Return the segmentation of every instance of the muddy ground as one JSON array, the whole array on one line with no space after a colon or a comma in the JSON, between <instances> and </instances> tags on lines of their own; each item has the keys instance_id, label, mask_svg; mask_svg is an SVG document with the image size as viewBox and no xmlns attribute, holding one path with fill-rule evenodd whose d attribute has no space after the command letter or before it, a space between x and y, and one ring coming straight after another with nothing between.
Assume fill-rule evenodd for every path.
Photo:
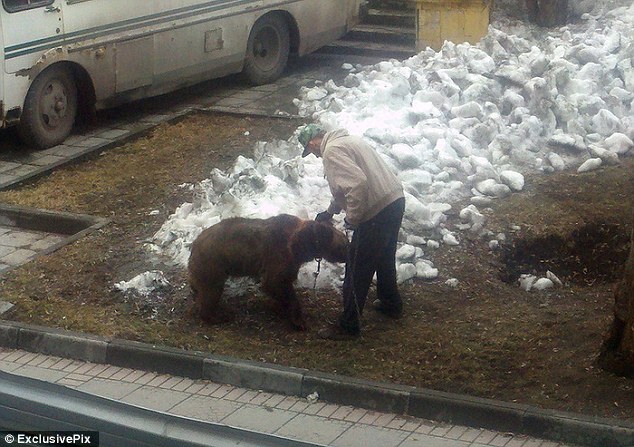
<instances>
[{"instance_id":1,"label":"muddy ground","mask_svg":"<svg viewBox=\"0 0 634 447\"><path fill-rule=\"evenodd\" d=\"M609 374L596 367L595 359L611 318L614 288L626 255L634 192L634 163L628 158L622 164L581 175L571 172L527 178L526 191L495 203L495 213L489 213L488 229L507 234L507 242L492 252L487 239L462 231L459 247L442 246L432 256L441 277L431 282L416 281L402 286L406 315L401 321L386 320L368 308L365 313L363 335L356 341L342 343L320 340L315 333L322 324L337 317L340 308L336 291L321 291L315 299L310 290L301 291L310 329L303 333L291 331L273 302L255 293L233 298L234 321L210 327L197 319L183 270L152 259L144 244L181 202L190 201L192 192L178 185L199 182L214 168L228 169L239 154L249 155L256 140L288 139L300 121L201 114L159 127L149 135L76 165L61 169L35 183L0 193L0 202L107 217L112 223L92 235L6 274L0 286L0 297L16 304L12 319L29 323L313 369L378 380L634 421L633 381ZM113 284L155 267L164 270L173 285L158 296L142 299L113 291ZM565 286L545 292L523 292L515 282L520 272L544 275L547 269L558 274ZM454 289L444 283L450 277L461 281ZM459 224L457 214L446 225Z\"/></svg>"}]
</instances>

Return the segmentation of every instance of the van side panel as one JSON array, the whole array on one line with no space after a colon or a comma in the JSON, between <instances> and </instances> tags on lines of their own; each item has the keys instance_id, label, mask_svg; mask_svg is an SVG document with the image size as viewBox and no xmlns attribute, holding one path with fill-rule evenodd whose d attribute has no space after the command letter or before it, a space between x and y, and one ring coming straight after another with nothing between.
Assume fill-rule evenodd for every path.
<instances>
[{"instance_id":1,"label":"van side panel","mask_svg":"<svg viewBox=\"0 0 634 447\"><path fill-rule=\"evenodd\" d=\"M5 40L3 48L10 48L5 65L5 84L11 84L3 97L5 106L21 107L30 84L37 74L50 65L60 61L74 63L88 73L94 87L98 108L107 107L128 101L164 93L208 79L239 72L243 69L248 36L255 22L267 13L281 13L299 29L298 54L302 55L315 50L344 34L358 13L359 0L132 0L54 0L55 13L35 9L9 14L0 7L0 14ZM13 23L12 42L7 42L6 22ZM41 20L47 23L47 28L31 26ZM41 37L29 35L33 30L47 33ZM28 26L19 24L17 18L27 20Z\"/></svg>"},{"instance_id":2,"label":"van side panel","mask_svg":"<svg viewBox=\"0 0 634 447\"><path fill-rule=\"evenodd\" d=\"M352 17L345 4L350 2L330 1L320 1L319 7L315 7L302 2L289 3L287 9L296 20L300 32L301 40L298 52L300 56L312 52L337 39L345 34L351 26ZM358 0L350 0L353 2L358 2Z\"/></svg>"},{"instance_id":3,"label":"van side panel","mask_svg":"<svg viewBox=\"0 0 634 447\"><path fill-rule=\"evenodd\" d=\"M81 1L70 1L64 8L67 36L69 59L85 67L94 81L98 106L108 106L120 102L163 93L207 79L241 71L243 64L246 46L246 36L258 14L252 11L255 4L262 5L263 1L207 0L185 0L168 2L173 8L161 7L161 2L132 2L128 0L85 0ZM105 8L110 12L104 15Z\"/></svg>"}]
</instances>

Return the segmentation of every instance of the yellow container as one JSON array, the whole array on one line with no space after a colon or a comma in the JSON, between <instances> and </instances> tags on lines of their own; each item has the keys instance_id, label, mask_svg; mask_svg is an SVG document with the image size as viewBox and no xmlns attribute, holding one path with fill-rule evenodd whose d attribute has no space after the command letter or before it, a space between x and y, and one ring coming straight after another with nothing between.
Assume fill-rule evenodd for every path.
<instances>
[{"instance_id":1,"label":"yellow container","mask_svg":"<svg viewBox=\"0 0 634 447\"><path fill-rule=\"evenodd\" d=\"M492 0L416 0L416 16L417 50L421 51L429 47L437 51L440 50L445 40L457 43L467 42L475 44L488 33L488 29Z\"/></svg>"}]
</instances>

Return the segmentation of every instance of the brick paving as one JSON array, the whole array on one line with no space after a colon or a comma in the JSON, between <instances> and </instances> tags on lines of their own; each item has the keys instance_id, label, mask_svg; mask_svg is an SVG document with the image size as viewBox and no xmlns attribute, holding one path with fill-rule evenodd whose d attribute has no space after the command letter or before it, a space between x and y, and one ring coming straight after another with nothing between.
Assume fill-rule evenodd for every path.
<instances>
[{"instance_id":1,"label":"brick paving","mask_svg":"<svg viewBox=\"0 0 634 447\"><path fill-rule=\"evenodd\" d=\"M105 365L66 359L0 347L0 371L46 381L87 393L186 418L222 424L283 437L332 447L364 447L371 446L392 447L572 447L559 443L514 434L454 425L341 405L319 402L311 403L300 397L286 396L211 382Z\"/></svg>"},{"instance_id":2,"label":"brick paving","mask_svg":"<svg viewBox=\"0 0 634 447\"><path fill-rule=\"evenodd\" d=\"M39 253L43 252L64 240L64 236L57 234L31 230L9 226L4 226L0 224L0 274L4 271L23 264L35 258Z\"/></svg>"}]
</instances>

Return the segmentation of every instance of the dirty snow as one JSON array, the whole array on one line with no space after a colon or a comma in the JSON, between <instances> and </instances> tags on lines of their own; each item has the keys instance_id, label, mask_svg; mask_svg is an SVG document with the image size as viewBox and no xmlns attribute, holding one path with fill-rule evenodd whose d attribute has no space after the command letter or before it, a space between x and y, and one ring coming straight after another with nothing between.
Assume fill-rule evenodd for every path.
<instances>
[{"instance_id":1,"label":"dirty snow","mask_svg":"<svg viewBox=\"0 0 634 447\"><path fill-rule=\"evenodd\" d=\"M577 23L549 31L518 22L495 23L479 45L446 43L439 53L429 49L405 61L389 60L370 66L345 64L349 74L340 85L332 81L303 89L295 101L300 113L330 130L342 127L369 140L403 182L406 193L406 209L397 263L400 282L415 278L433 279L442 275L429 259L431 253L441 245L459 246L463 230L486 234L493 249L506 235L488 233L482 212L491 202L523 191L526 174L570 170L588 172L632 154L634 131L634 5L609 10L598 1L596 8ZM287 141L259 142L252 158L239 157L230 171L213 170L208 179L195 186L194 201L181 205L155 235L151 249L186 267L190 244L203 229L231 216L266 217L288 212L310 220L329 205L330 196L319 159L312 156L302 159L295 135ZM339 284L343 266L322 265L317 287L331 287ZM461 199L470 199L471 205L458 211L462 223L455 232L446 228L447 212ZM523 290L545 289L557 285L554 279L525 276L520 279ZM299 285L312 288L314 265L307 265L300 274ZM460 279L450 278L448 284L455 287ZM343 215L336 217L341 226Z\"/></svg>"},{"instance_id":2,"label":"dirty snow","mask_svg":"<svg viewBox=\"0 0 634 447\"><path fill-rule=\"evenodd\" d=\"M162 271L156 270L140 273L128 281L122 281L115 284L114 289L125 292L131 290L135 290L139 295L147 296L157 289L164 287L169 286L169 282L165 277Z\"/></svg>"}]
</instances>

